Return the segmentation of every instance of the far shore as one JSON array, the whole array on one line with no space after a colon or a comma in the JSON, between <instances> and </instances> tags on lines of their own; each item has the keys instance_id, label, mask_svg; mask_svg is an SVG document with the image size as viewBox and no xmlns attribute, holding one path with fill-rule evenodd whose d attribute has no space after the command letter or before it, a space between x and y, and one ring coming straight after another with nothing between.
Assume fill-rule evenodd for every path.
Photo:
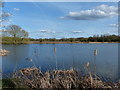
<instances>
[{"instance_id":1,"label":"far shore","mask_svg":"<svg viewBox=\"0 0 120 90\"><path fill-rule=\"evenodd\" d=\"M84 43L93 44L96 43L94 44L99 43L120 43L118 42L85 42L73 41L74 42L66 41L42 41L44 42L36 41L31 41L27 43L30 44L65 44L69 43L67 44L76 43Z\"/></svg>"},{"instance_id":2,"label":"far shore","mask_svg":"<svg viewBox=\"0 0 120 90\"><path fill-rule=\"evenodd\" d=\"M17 43L11 42L0 42L1 45L1 43L4 44L73 44L77 43L84 44L91 44L104 43L120 43L118 42L85 42L73 41L74 42L66 41L41 41L43 42L37 41L30 41L26 42L15 42Z\"/></svg>"}]
</instances>

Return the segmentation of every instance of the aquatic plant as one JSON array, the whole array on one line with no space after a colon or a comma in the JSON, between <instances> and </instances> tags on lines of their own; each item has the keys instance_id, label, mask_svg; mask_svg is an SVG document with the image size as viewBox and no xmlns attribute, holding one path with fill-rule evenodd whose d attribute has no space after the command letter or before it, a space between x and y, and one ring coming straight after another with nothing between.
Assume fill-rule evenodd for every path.
<instances>
[{"instance_id":1,"label":"aquatic plant","mask_svg":"<svg viewBox=\"0 0 120 90\"><path fill-rule=\"evenodd\" d=\"M97 56L98 52L98 50L96 48L94 51L94 56Z\"/></svg>"},{"instance_id":2,"label":"aquatic plant","mask_svg":"<svg viewBox=\"0 0 120 90\"><path fill-rule=\"evenodd\" d=\"M55 59L56 71L58 68L58 64L56 52L56 48L54 48L54 55Z\"/></svg>"},{"instance_id":3,"label":"aquatic plant","mask_svg":"<svg viewBox=\"0 0 120 90\"><path fill-rule=\"evenodd\" d=\"M30 89L37 88L35 89L44 88L48 89L57 88L61 88L74 89L83 88L85 89L90 88L95 89L100 88L104 88L115 89L120 88L120 82L115 83L105 82L101 80L98 78L92 77L91 73L89 69L90 69L89 66L90 68L90 63L88 62L85 66L89 73L88 77L86 74L86 76L82 76L76 71L72 69L70 70L56 70L48 71L44 73L42 73L39 69L34 67L32 68L24 68L20 70L19 70L13 74L13 78L11 80L14 86L14 87L19 88L32 88Z\"/></svg>"},{"instance_id":4,"label":"aquatic plant","mask_svg":"<svg viewBox=\"0 0 120 90\"><path fill-rule=\"evenodd\" d=\"M73 44L74 46L73 42L72 44L69 45L72 45L71 51L72 49L71 53L72 51L72 60L73 58L72 62L73 67L72 65L72 67L75 71L76 67L74 54L74 48Z\"/></svg>"},{"instance_id":5,"label":"aquatic plant","mask_svg":"<svg viewBox=\"0 0 120 90\"><path fill-rule=\"evenodd\" d=\"M96 48L94 51L94 74L96 77L96 60L97 58L96 57L98 53L98 50Z\"/></svg>"},{"instance_id":6,"label":"aquatic plant","mask_svg":"<svg viewBox=\"0 0 120 90\"><path fill-rule=\"evenodd\" d=\"M89 74L91 85L93 84L93 80L91 71L90 70L90 63L88 61L85 66L86 69Z\"/></svg>"}]
</instances>

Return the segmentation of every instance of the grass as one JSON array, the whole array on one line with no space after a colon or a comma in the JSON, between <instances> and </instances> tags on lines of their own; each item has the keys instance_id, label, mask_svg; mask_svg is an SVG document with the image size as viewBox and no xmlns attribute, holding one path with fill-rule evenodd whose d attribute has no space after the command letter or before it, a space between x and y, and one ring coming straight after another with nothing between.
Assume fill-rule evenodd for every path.
<instances>
[{"instance_id":1,"label":"grass","mask_svg":"<svg viewBox=\"0 0 120 90\"><path fill-rule=\"evenodd\" d=\"M7 88L15 88L15 86L16 86L12 80L13 79L3 79L2 82L2 87L4 87L4 89Z\"/></svg>"}]
</instances>

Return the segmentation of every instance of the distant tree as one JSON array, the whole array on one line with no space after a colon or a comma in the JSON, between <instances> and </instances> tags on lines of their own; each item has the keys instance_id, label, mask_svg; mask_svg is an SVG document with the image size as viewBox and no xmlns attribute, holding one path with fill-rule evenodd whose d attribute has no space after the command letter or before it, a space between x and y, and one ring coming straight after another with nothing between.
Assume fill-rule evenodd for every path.
<instances>
[{"instance_id":1,"label":"distant tree","mask_svg":"<svg viewBox=\"0 0 120 90\"><path fill-rule=\"evenodd\" d=\"M20 27L21 26L15 25L9 25L6 29L9 34L9 36L14 38L15 42L16 40L16 38L26 38L28 37L28 32L27 32ZM23 40L24 39L22 39L22 40Z\"/></svg>"},{"instance_id":2,"label":"distant tree","mask_svg":"<svg viewBox=\"0 0 120 90\"><path fill-rule=\"evenodd\" d=\"M11 36L14 37L24 38L28 37L28 32L27 32L20 27L21 26L15 25L9 25L6 29Z\"/></svg>"}]
</instances>

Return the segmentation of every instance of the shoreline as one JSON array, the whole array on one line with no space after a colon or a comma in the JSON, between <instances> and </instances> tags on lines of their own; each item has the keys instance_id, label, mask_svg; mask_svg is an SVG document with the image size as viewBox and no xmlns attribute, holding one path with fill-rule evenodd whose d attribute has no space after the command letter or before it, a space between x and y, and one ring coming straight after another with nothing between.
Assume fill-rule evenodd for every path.
<instances>
[{"instance_id":1,"label":"shoreline","mask_svg":"<svg viewBox=\"0 0 120 90\"><path fill-rule=\"evenodd\" d=\"M54 41L56 42L50 41L52 42L48 41L42 42L37 41L33 41L28 43L29 44L69 44L80 43L84 44L85 43L92 44L96 43L94 44L99 43L120 43L118 42L78 42L80 41L72 42L63 42L57 41L59 42Z\"/></svg>"},{"instance_id":2,"label":"shoreline","mask_svg":"<svg viewBox=\"0 0 120 90\"><path fill-rule=\"evenodd\" d=\"M93 44L106 43L120 43L120 42L81 42L77 41L71 42L67 41L63 42L65 41L42 41L44 42L36 41L27 41L29 42L24 42L10 43L4 42L0 43L1 44L78 44L76 43L81 44Z\"/></svg>"}]
</instances>

